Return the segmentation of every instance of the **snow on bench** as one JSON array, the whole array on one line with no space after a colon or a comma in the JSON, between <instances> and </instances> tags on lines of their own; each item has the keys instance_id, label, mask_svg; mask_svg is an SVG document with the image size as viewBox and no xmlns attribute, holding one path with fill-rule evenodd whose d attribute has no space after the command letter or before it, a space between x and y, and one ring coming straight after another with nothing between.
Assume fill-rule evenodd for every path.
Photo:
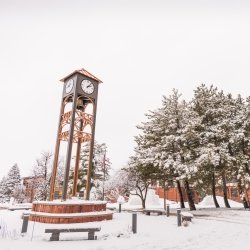
<instances>
[{"instance_id":1,"label":"snow on bench","mask_svg":"<svg viewBox=\"0 0 250 250\"><path fill-rule=\"evenodd\" d=\"M97 238L98 237L94 235L95 233L96 232L101 230L102 229L99 227L94 228L92 227L89 228L55 228L45 229L45 233L51 233L50 241L59 241L59 237L60 233L78 232L88 232L88 240L96 240Z\"/></svg>"},{"instance_id":2,"label":"snow on bench","mask_svg":"<svg viewBox=\"0 0 250 250\"><path fill-rule=\"evenodd\" d=\"M188 212L181 212L182 222L185 221L190 221L191 223L191 219L194 217L193 214L192 214Z\"/></svg>"},{"instance_id":3,"label":"snow on bench","mask_svg":"<svg viewBox=\"0 0 250 250\"><path fill-rule=\"evenodd\" d=\"M145 213L145 215L151 215L151 213L154 213L158 215L164 215L162 214L166 211L154 209L143 209L143 213Z\"/></svg>"},{"instance_id":4,"label":"snow on bench","mask_svg":"<svg viewBox=\"0 0 250 250\"><path fill-rule=\"evenodd\" d=\"M31 204L26 205L24 204L18 204L14 205L10 206L9 205L8 210L12 211L19 210L29 210L33 207L32 206Z\"/></svg>"}]
</instances>

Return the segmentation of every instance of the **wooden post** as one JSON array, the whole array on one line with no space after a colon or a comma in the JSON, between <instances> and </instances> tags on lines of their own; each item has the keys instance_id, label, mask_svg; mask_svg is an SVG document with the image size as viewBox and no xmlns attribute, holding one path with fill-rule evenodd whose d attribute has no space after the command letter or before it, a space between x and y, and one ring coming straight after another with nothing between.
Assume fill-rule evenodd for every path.
<instances>
[{"instance_id":1,"label":"wooden post","mask_svg":"<svg viewBox=\"0 0 250 250\"><path fill-rule=\"evenodd\" d=\"M167 209L166 214L168 218L170 214L170 212L169 203L168 205L167 203Z\"/></svg>"},{"instance_id":2,"label":"wooden post","mask_svg":"<svg viewBox=\"0 0 250 250\"><path fill-rule=\"evenodd\" d=\"M178 227L181 226L181 209L177 209L177 223Z\"/></svg>"},{"instance_id":3,"label":"wooden post","mask_svg":"<svg viewBox=\"0 0 250 250\"><path fill-rule=\"evenodd\" d=\"M26 233L27 231L29 218L29 214L27 214L23 213L23 222L22 226L21 233Z\"/></svg>"},{"instance_id":4,"label":"wooden post","mask_svg":"<svg viewBox=\"0 0 250 250\"><path fill-rule=\"evenodd\" d=\"M75 115L77 100L77 95L74 90L74 92L73 101L71 115L71 120L70 124L69 137L67 150L66 159L65 169L64 178L63 189L62 200L64 200L64 202L67 198L67 194L69 175L70 167L72 148L74 132Z\"/></svg>"},{"instance_id":5,"label":"wooden post","mask_svg":"<svg viewBox=\"0 0 250 250\"><path fill-rule=\"evenodd\" d=\"M90 148L89 155L88 167L87 174L86 191L86 193L85 200L89 200L90 196L91 182L91 177L93 161L94 150L94 146L95 130L96 117L97 105L97 100L95 100L95 102L93 104L93 121L91 129L92 129L91 134Z\"/></svg>"},{"instance_id":6,"label":"wooden post","mask_svg":"<svg viewBox=\"0 0 250 250\"><path fill-rule=\"evenodd\" d=\"M56 144L55 149L54 157L53 168L50 183L50 189L49 200L52 201L54 197L54 193L56 177L57 173L58 163L59 154L60 146L60 142L59 135L61 131L61 124L62 116L64 112L64 101L62 97L61 110L60 108L59 122L57 134Z\"/></svg>"},{"instance_id":7,"label":"wooden post","mask_svg":"<svg viewBox=\"0 0 250 250\"><path fill-rule=\"evenodd\" d=\"M132 231L134 234L137 233L137 215L138 214L134 213L132 215Z\"/></svg>"},{"instance_id":8,"label":"wooden post","mask_svg":"<svg viewBox=\"0 0 250 250\"><path fill-rule=\"evenodd\" d=\"M73 189L72 196L76 196L77 190L77 185L78 177L79 167L81 146L81 138L78 139L78 140L76 156L75 166L74 175ZM83 126L83 122L81 119L80 124L80 130L82 133Z\"/></svg>"}]
</instances>

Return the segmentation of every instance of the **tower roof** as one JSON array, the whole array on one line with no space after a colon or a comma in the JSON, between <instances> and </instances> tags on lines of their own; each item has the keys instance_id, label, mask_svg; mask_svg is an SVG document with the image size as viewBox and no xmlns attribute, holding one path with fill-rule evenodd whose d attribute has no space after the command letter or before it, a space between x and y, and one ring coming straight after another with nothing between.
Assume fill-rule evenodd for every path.
<instances>
[{"instance_id":1,"label":"tower roof","mask_svg":"<svg viewBox=\"0 0 250 250\"><path fill-rule=\"evenodd\" d=\"M63 81L64 83L65 79L66 79L73 75L73 74L78 73L79 73L92 79L97 81L98 83L102 83L102 81L83 68L82 69L76 70L59 81Z\"/></svg>"}]
</instances>

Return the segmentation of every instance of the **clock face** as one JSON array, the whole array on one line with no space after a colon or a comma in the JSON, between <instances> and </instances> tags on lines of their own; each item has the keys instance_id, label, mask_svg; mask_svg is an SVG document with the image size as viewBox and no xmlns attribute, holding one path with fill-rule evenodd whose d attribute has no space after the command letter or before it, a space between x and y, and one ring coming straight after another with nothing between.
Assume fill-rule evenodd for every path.
<instances>
[{"instance_id":1,"label":"clock face","mask_svg":"<svg viewBox=\"0 0 250 250\"><path fill-rule=\"evenodd\" d=\"M83 91L87 94L92 94L94 91L94 84L89 80L86 79L81 82L81 87Z\"/></svg>"},{"instance_id":2,"label":"clock face","mask_svg":"<svg viewBox=\"0 0 250 250\"><path fill-rule=\"evenodd\" d=\"M74 83L73 79L71 79L67 81L65 89L65 92L68 93L72 90Z\"/></svg>"}]
</instances>

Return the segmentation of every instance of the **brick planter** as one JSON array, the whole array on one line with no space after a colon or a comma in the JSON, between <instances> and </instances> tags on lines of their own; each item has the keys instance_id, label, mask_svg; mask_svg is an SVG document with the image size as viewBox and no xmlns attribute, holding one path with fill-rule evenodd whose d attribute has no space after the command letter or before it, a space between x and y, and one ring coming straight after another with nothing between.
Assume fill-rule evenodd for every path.
<instances>
[{"instance_id":1,"label":"brick planter","mask_svg":"<svg viewBox=\"0 0 250 250\"><path fill-rule=\"evenodd\" d=\"M113 216L113 212L106 211L106 202L98 201L70 201L58 202L52 201L50 202L34 202L32 206L32 210L30 214L29 220L44 223L55 223L60 224L77 223L81 223L99 221L108 220L112 220Z\"/></svg>"}]
</instances>

